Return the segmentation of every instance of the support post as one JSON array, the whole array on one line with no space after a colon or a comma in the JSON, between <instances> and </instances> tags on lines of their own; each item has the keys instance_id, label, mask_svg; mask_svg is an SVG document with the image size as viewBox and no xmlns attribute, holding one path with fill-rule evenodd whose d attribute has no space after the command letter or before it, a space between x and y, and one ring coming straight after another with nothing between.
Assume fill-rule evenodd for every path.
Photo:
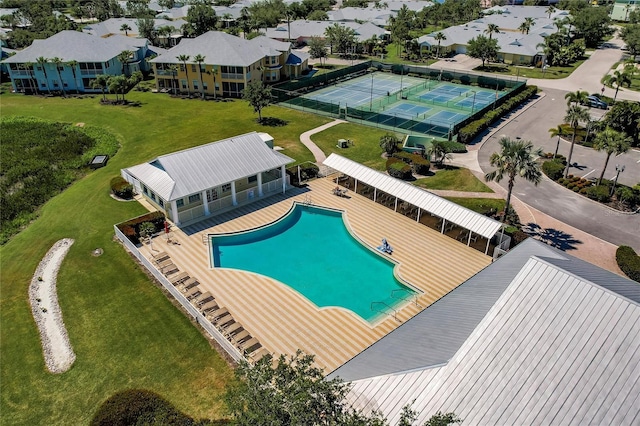
<instances>
[{"instance_id":1,"label":"support post","mask_svg":"<svg viewBox=\"0 0 640 426\"><path fill-rule=\"evenodd\" d=\"M236 188L235 181L232 181L231 184L231 189L232 203L235 207L238 204L237 199Z\"/></svg>"},{"instance_id":2,"label":"support post","mask_svg":"<svg viewBox=\"0 0 640 426\"><path fill-rule=\"evenodd\" d=\"M397 212L398 200L397 196L395 199L394 208L394 212Z\"/></svg>"},{"instance_id":3,"label":"support post","mask_svg":"<svg viewBox=\"0 0 640 426\"><path fill-rule=\"evenodd\" d=\"M441 233L444 234L444 231L446 223L446 219L443 218L443 220L441 228Z\"/></svg>"},{"instance_id":4,"label":"support post","mask_svg":"<svg viewBox=\"0 0 640 426\"><path fill-rule=\"evenodd\" d=\"M263 196L263 185L262 176L262 172L259 172L257 175L258 194L259 198Z\"/></svg>"},{"instance_id":5,"label":"support post","mask_svg":"<svg viewBox=\"0 0 640 426\"><path fill-rule=\"evenodd\" d=\"M284 194L286 190L286 170L284 165L282 165L281 168L282 187L282 193Z\"/></svg>"},{"instance_id":6,"label":"support post","mask_svg":"<svg viewBox=\"0 0 640 426\"><path fill-rule=\"evenodd\" d=\"M202 191L201 196L204 208L204 212L205 216L209 216L210 214L210 212L207 197L206 190L204 191Z\"/></svg>"},{"instance_id":7,"label":"support post","mask_svg":"<svg viewBox=\"0 0 640 426\"><path fill-rule=\"evenodd\" d=\"M174 200L172 201L171 202L172 216L173 222L177 225L181 224L180 223L178 211L176 201Z\"/></svg>"},{"instance_id":8,"label":"support post","mask_svg":"<svg viewBox=\"0 0 640 426\"><path fill-rule=\"evenodd\" d=\"M421 210L422 209L418 207L417 216L417 217L416 221L419 222L420 220Z\"/></svg>"}]
</instances>

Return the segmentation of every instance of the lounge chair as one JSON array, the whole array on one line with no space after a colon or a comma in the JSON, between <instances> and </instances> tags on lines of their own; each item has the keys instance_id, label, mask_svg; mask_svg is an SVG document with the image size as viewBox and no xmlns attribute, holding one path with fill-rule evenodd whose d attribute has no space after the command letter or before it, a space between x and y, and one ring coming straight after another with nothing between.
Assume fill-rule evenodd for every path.
<instances>
[{"instance_id":1,"label":"lounge chair","mask_svg":"<svg viewBox=\"0 0 640 426\"><path fill-rule=\"evenodd\" d=\"M198 280L195 278L191 277L181 283L181 284L183 288L183 291L185 291L191 288L200 284Z\"/></svg>"},{"instance_id":2,"label":"lounge chair","mask_svg":"<svg viewBox=\"0 0 640 426\"><path fill-rule=\"evenodd\" d=\"M234 322L234 323L222 325L220 326L221 330L227 337L231 337L236 334L244 330L242 326L239 322Z\"/></svg>"},{"instance_id":3,"label":"lounge chair","mask_svg":"<svg viewBox=\"0 0 640 426\"><path fill-rule=\"evenodd\" d=\"M229 318L233 318L227 308L222 308L219 310L214 312L213 316L215 317L211 320L212 324L216 325L227 322Z\"/></svg>"},{"instance_id":4,"label":"lounge chair","mask_svg":"<svg viewBox=\"0 0 640 426\"><path fill-rule=\"evenodd\" d=\"M162 252L152 255L152 257L155 262L160 262L170 258L169 254L163 251L164 252Z\"/></svg>"},{"instance_id":5,"label":"lounge chair","mask_svg":"<svg viewBox=\"0 0 640 426\"><path fill-rule=\"evenodd\" d=\"M216 322L216 326L220 328L225 328L223 327L229 326L237 322L235 320L232 316L233 315L228 315L223 317L222 317L217 321Z\"/></svg>"},{"instance_id":6,"label":"lounge chair","mask_svg":"<svg viewBox=\"0 0 640 426\"><path fill-rule=\"evenodd\" d=\"M214 298L212 294L208 291L206 291L201 294L195 297L191 302L193 304L199 305L203 303L208 301L209 299L213 300Z\"/></svg>"},{"instance_id":7,"label":"lounge chair","mask_svg":"<svg viewBox=\"0 0 640 426\"><path fill-rule=\"evenodd\" d=\"M199 305L199 310L202 312L208 311L208 310L218 306L217 302L213 299L212 299L208 301L200 306Z\"/></svg>"},{"instance_id":8,"label":"lounge chair","mask_svg":"<svg viewBox=\"0 0 640 426\"><path fill-rule=\"evenodd\" d=\"M168 276L176 273L179 272L179 269L175 264L171 263L171 264L167 266L162 268L161 271L163 274L164 275L168 277Z\"/></svg>"},{"instance_id":9,"label":"lounge chair","mask_svg":"<svg viewBox=\"0 0 640 426\"><path fill-rule=\"evenodd\" d=\"M240 347L245 354L248 353L255 351L258 347L262 347L258 339L254 337L253 337L249 339L244 341L245 342L240 343Z\"/></svg>"},{"instance_id":10,"label":"lounge chair","mask_svg":"<svg viewBox=\"0 0 640 426\"><path fill-rule=\"evenodd\" d=\"M188 299L202 293L199 287L197 286L195 286L184 292L185 299L186 298Z\"/></svg>"},{"instance_id":11,"label":"lounge chair","mask_svg":"<svg viewBox=\"0 0 640 426\"><path fill-rule=\"evenodd\" d=\"M241 342L250 338L252 338L251 337L250 333L246 330L244 330L231 337L231 341L232 339L236 344L240 344Z\"/></svg>"},{"instance_id":12,"label":"lounge chair","mask_svg":"<svg viewBox=\"0 0 640 426\"><path fill-rule=\"evenodd\" d=\"M175 286L190 278L187 272L182 272L171 278L170 282Z\"/></svg>"},{"instance_id":13,"label":"lounge chair","mask_svg":"<svg viewBox=\"0 0 640 426\"><path fill-rule=\"evenodd\" d=\"M223 307L219 309L212 312L207 315L207 319L211 322L214 323L220 318L224 316L229 314L229 312L227 308Z\"/></svg>"},{"instance_id":14,"label":"lounge chair","mask_svg":"<svg viewBox=\"0 0 640 426\"><path fill-rule=\"evenodd\" d=\"M264 357L271 353L264 347L260 347L255 350L247 355L251 360L255 363L259 361Z\"/></svg>"},{"instance_id":15,"label":"lounge chair","mask_svg":"<svg viewBox=\"0 0 640 426\"><path fill-rule=\"evenodd\" d=\"M156 267L159 269L172 265L173 263L171 259L165 259L165 260L158 262L156 262Z\"/></svg>"}]
</instances>

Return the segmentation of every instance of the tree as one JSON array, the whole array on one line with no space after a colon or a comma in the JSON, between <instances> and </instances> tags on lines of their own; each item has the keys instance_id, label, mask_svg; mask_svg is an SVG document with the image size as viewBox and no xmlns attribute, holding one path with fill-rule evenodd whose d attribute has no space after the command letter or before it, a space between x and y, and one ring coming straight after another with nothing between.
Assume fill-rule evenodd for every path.
<instances>
[{"instance_id":1,"label":"tree","mask_svg":"<svg viewBox=\"0 0 640 426\"><path fill-rule=\"evenodd\" d=\"M565 98L567 101L567 106L570 106L573 102L577 105L585 103L589 94L587 91L582 91L578 90L575 92L570 92L566 94L565 93Z\"/></svg>"},{"instance_id":2,"label":"tree","mask_svg":"<svg viewBox=\"0 0 640 426\"><path fill-rule=\"evenodd\" d=\"M217 16L210 4L203 0L199 0L198 2L193 3L189 9L185 18L186 24L183 25L183 32L190 37L197 37L211 30L215 30L217 22Z\"/></svg>"},{"instance_id":3,"label":"tree","mask_svg":"<svg viewBox=\"0 0 640 426\"><path fill-rule=\"evenodd\" d=\"M622 101L614 104L608 112L603 120L607 126L624 133L631 138L632 144L634 146L640 146L640 102Z\"/></svg>"},{"instance_id":4,"label":"tree","mask_svg":"<svg viewBox=\"0 0 640 426\"><path fill-rule=\"evenodd\" d=\"M615 29L611 25L611 19L605 7L591 7L580 10L576 15L573 22L576 38L584 38L587 47L591 48L595 48L607 37L615 33Z\"/></svg>"},{"instance_id":5,"label":"tree","mask_svg":"<svg viewBox=\"0 0 640 426\"><path fill-rule=\"evenodd\" d=\"M551 15L556 11L556 9L553 5L549 5L547 9L546 8L546 12L548 15L548 19L551 19Z\"/></svg>"},{"instance_id":6,"label":"tree","mask_svg":"<svg viewBox=\"0 0 640 426\"><path fill-rule=\"evenodd\" d=\"M205 97L205 93L203 81L202 76L202 64L206 57L200 54L196 54L193 59L198 65L198 71L200 83L202 98L203 100Z\"/></svg>"},{"instance_id":7,"label":"tree","mask_svg":"<svg viewBox=\"0 0 640 426\"><path fill-rule=\"evenodd\" d=\"M54 64L58 77L58 81L59 81L62 94L63 97L66 97L66 93L64 89L64 83L63 83L60 71L60 67L62 67L63 63L62 59L58 57L54 57L49 61Z\"/></svg>"},{"instance_id":8,"label":"tree","mask_svg":"<svg viewBox=\"0 0 640 426\"><path fill-rule=\"evenodd\" d=\"M143 222L142 224L141 222L139 229L139 233L142 238L146 238L150 243L152 237L155 232L155 226L153 223L149 222Z\"/></svg>"},{"instance_id":9,"label":"tree","mask_svg":"<svg viewBox=\"0 0 640 426\"><path fill-rule=\"evenodd\" d=\"M434 163L440 167L442 166L445 160L452 158L451 153L452 152L451 148L448 144L443 141L434 140L431 145L427 151L427 155L429 156L429 159L433 159Z\"/></svg>"},{"instance_id":10,"label":"tree","mask_svg":"<svg viewBox=\"0 0 640 426\"><path fill-rule=\"evenodd\" d=\"M127 23L125 23L120 26L120 31L124 31L125 32L125 36L128 36L128 31L132 29L131 28Z\"/></svg>"},{"instance_id":11,"label":"tree","mask_svg":"<svg viewBox=\"0 0 640 426\"><path fill-rule=\"evenodd\" d=\"M555 151L553 157L555 159L557 155L559 147L559 143L561 138L564 134L564 128L560 125L559 124L556 128L552 128L548 130L552 138L557 136L557 141Z\"/></svg>"},{"instance_id":12,"label":"tree","mask_svg":"<svg viewBox=\"0 0 640 426\"><path fill-rule=\"evenodd\" d=\"M122 74L126 76L128 69L128 64L133 55L133 52L129 50L124 50L119 54L117 55L117 59L121 62L122 66Z\"/></svg>"},{"instance_id":13,"label":"tree","mask_svg":"<svg viewBox=\"0 0 640 426\"><path fill-rule=\"evenodd\" d=\"M328 20L328 16L326 12L321 10L316 10L311 12L308 16L308 20L315 21L323 21Z\"/></svg>"},{"instance_id":14,"label":"tree","mask_svg":"<svg viewBox=\"0 0 640 426\"><path fill-rule=\"evenodd\" d=\"M102 93L103 97L103 101L105 102L107 101L106 92L109 85L108 82L108 76L106 75L97 75L90 83L90 87L93 89L100 89Z\"/></svg>"},{"instance_id":15,"label":"tree","mask_svg":"<svg viewBox=\"0 0 640 426\"><path fill-rule=\"evenodd\" d=\"M398 151L398 145L400 141L395 134L390 133L386 133L386 134L380 137L380 141L379 143L380 147L384 150L388 157L392 156L394 153Z\"/></svg>"},{"instance_id":16,"label":"tree","mask_svg":"<svg viewBox=\"0 0 640 426\"><path fill-rule=\"evenodd\" d=\"M534 149L532 142L523 140L512 140L504 135L499 142L501 146L501 151L493 153L490 158L490 165L497 167L497 169L485 175L485 180L499 182L506 176L508 179L508 190L503 221L508 217L511 196L515 181L516 175L521 177L537 186L541 179L541 174L540 167L536 160L542 153L542 149Z\"/></svg>"},{"instance_id":17,"label":"tree","mask_svg":"<svg viewBox=\"0 0 640 426\"><path fill-rule=\"evenodd\" d=\"M316 59L316 58L320 59L320 65L322 65L322 59L327 57L327 50L325 42L322 38L318 37L311 37L309 44L309 53L312 58Z\"/></svg>"},{"instance_id":18,"label":"tree","mask_svg":"<svg viewBox=\"0 0 640 426\"><path fill-rule=\"evenodd\" d=\"M72 72L75 88L76 86L76 90L79 94L80 90L78 83L77 85L77 80L76 69L79 64L76 60L72 60L65 63L67 64L65 65L69 66Z\"/></svg>"},{"instance_id":19,"label":"tree","mask_svg":"<svg viewBox=\"0 0 640 426\"><path fill-rule=\"evenodd\" d=\"M175 58L182 62L182 65L184 69L186 77L187 87L187 93L190 93L188 71L187 65L187 61L189 61L190 57L191 56L184 54L179 55Z\"/></svg>"},{"instance_id":20,"label":"tree","mask_svg":"<svg viewBox=\"0 0 640 426\"><path fill-rule=\"evenodd\" d=\"M48 79L46 68L46 64L50 61L48 59L42 56L41 56L36 59L36 63L41 67L44 74L46 84L48 93L50 94L51 92L49 84Z\"/></svg>"},{"instance_id":21,"label":"tree","mask_svg":"<svg viewBox=\"0 0 640 426\"><path fill-rule=\"evenodd\" d=\"M331 51L342 55L346 54L349 48L355 45L356 41L356 36L355 31L351 28L335 23L325 29L325 34L329 41L331 47Z\"/></svg>"},{"instance_id":22,"label":"tree","mask_svg":"<svg viewBox=\"0 0 640 426\"><path fill-rule=\"evenodd\" d=\"M489 39L491 40L492 38L492 34L495 33L497 34L500 33L500 29L498 25L490 23L484 31L484 33L489 35Z\"/></svg>"},{"instance_id":23,"label":"tree","mask_svg":"<svg viewBox=\"0 0 640 426\"><path fill-rule=\"evenodd\" d=\"M598 133L594 141L593 148L597 151L605 151L606 155L605 163L598 180L598 185L601 185L609 160L612 154L616 154L617 155L625 153L630 149L630 138L623 133L607 127L604 131Z\"/></svg>"},{"instance_id":24,"label":"tree","mask_svg":"<svg viewBox=\"0 0 640 426\"><path fill-rule=\"evenodd\" d=\"M482 35L478 35L477 37L470 40L468 44L468 50L467 54L474 58L478 58L482 60L482 66L484 67L486 61L489 61L497 56L498 50L499 49L498 45L497 40L490 39Z\"/></svg>"},{"instance_id":25,"label":"tree","mask_svg":"<svg viewBox=\"0 0 640 426\"><path fill-rule=\"evenodd\" d=\"M149 18L137 19L138 32L140 37L148 39L152 45L156 45L157 40L154 20Z\"/></svg>"},{"instance_id":26,"label":"tree","mask_svg":"<svg viewBox=\"0 0 640 426\"><path fill-rule=\"evenodd\" d=\"M577 105L570 105L568 109L564 118L564 121L569 124L573 129L571 142L570 149L567 159L567 164L565 170L564 177L567 178L569 170L571 166L572 155L575 143L575 139L578 127L581 122L586 122L590 119L590 115L587 109L581 107Z\"/></svg>"},{"instance_id":27,"label":"tree","mask_svg":"<svg viewBox=\"0 0 640 426\"><path fill-rule=\"evenodd\" d=\"M258 121L262 123L262 117L261 113L262 109L270 105L272 98L270 86L266 86L260 81L254 81L249 83L243 91L242 94L243 99L249 102L249 104L259 115Z\"/></svg>"},{"instance_id":28,"label":"tree","mask_svg":"<svg viewBox=\"0 0 640 426\"><path fill-rule=\"evenodd\" d=\"M125 93L129 86L129 82L128 78L124 75L114 76L109 77L108 82L109 91L110 91L116 94L116 102L118 102L118 94L120 93L122 96L122 102L125 102Z\"/></svg>"},{"instance_id":29,"label":"tree","mask_svg":"<svg viewBox=\"0 0 640 426\"><path fill-rule=\"evenodd\" d=\"M447 39L446 35L444 33L440 32L439 32L434 35L434 39L438 42L437 49L436 58L440 57L439 56L441 42Z\"/></svg>"},{"instance_id":30,"label":"tree","mask_svg":"<svg viewBox=\"0 0 640 426\"><path fill-rule=\"evenodd\" d=\"M606 85L613 88L615 86L614 102L615 102L620 87L625 84L629 86L631 85L631 78L628 72L624 71L616 70L611 74L606 76L604 81Z\"/></svg>"}]
</instances>

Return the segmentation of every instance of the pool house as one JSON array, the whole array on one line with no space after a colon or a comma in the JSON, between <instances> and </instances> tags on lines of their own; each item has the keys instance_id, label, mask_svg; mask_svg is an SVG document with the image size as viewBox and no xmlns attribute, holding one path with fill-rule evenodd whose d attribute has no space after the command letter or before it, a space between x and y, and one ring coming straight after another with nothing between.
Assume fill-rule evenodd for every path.
<instances>
[{"instance_id":1,"label":"pool house","mask_svg":"<svg viewBox=\"0 0 640 426\"><path fill-rule=\"evenodd\" d=\"M295 160L273 149L273 139L269 134L252 132L246 134L161 156L151 161L121 170L122 176L134 186L135 191L160 210L176 225L187 225L234 208L277 193L284 193L287 189L285 166Z\"/></svg>"}]
</instances>

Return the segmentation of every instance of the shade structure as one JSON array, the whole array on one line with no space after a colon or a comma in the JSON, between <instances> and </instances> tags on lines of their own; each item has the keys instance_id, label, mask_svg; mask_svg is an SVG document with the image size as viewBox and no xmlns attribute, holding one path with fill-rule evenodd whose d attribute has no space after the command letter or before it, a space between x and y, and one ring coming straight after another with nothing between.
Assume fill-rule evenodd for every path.
<instances>
[{"instance_id":1,"label":"shade structure","mask_svg":"<svg viewBox=\"0 0 640 426\"><path fill-rule=\"evenodd\" d=\"M500 222L468 209L408 183L367 167L337 154L333 153L322 164L384 192L433 214L481 236L487 238L492 238L502 226Z\"/></svg>"}]
</instances>

